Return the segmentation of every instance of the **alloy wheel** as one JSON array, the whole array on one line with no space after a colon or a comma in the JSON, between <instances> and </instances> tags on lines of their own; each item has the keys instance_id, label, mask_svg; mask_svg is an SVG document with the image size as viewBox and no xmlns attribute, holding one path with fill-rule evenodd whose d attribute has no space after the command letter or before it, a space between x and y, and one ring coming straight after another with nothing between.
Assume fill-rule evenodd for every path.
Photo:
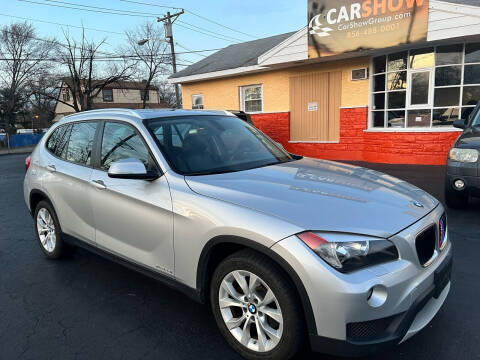
<instances>
[{"instance_id":1,"label":"alloy wheel","mask_svg":"<svg viewBox=\"0 0 480 360\"><path fill-rule=\"evenodd\" d=\"M219 288L218 301L222 317L226 326L235 339L249 349L258 352L268 352L275 348L279 343L282 337L283 329L283 315L278 301L275 295L268 285L258 276L248 271L242 270L235 270L226 275L223 279Z\"/></svg>"},{"instance_id":2,"label":"alloy wheel","mask_svg":"<svg viewBox=\"0 0 480 360\"><path fill-rule=\"evenodd\" d=\"M46 251L50 253L54 251L56 243L55 223L52 216L48 210L42 207L38 212L36 222L37 226L37 230L41 244Z\"/></svg>"}]
</instances>

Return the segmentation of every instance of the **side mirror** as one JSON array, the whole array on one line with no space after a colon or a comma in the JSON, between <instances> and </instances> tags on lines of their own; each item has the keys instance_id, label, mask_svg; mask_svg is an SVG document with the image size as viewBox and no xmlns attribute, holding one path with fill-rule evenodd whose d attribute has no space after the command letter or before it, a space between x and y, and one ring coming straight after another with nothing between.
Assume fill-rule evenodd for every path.
<instances>
[{"instance_id":1,"label":"side mirror","mask_svg":"<svg viewBox=\"0 0 480 360\"><path fill-rule=\"evenodd\" d=\"M467 120L463 119L459 119L461 118L454 120L453 126L456 128L465 129Z\"/></svg>"},{"instance_id":2,"label":"side mirror","mask_svg":"<svg viewBox=\"0 0 480 360\"><path fill-rule=\"evenodd\" d=\"M151 181L156 179L160 176L157 172L153 171L148 171L142 161L138 159L134 158L129 158L116 161L111 164L108 172L108 176L112 178L127 179L147 180Z\"/></svg>"}]
</instances>

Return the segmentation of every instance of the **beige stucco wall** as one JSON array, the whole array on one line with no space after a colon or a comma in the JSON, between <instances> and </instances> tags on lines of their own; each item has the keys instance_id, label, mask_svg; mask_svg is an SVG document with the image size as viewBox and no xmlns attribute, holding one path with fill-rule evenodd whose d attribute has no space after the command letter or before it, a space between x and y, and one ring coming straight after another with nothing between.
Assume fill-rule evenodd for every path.
<instances>
[{"instance_id":1,"label":"beige stucco wall","mask_svg":"<svg viewBox=\"0 0 480 360\"><path fill-rule=\"evenodd\" d=\"M186 110L192 107L192 95L203 94L205 109L240 109L239 87L248 85L263 84L263 112L274 112L289 111L289 77L315 72L342 71L342 93L341 106L368 106L369 80L351 81L351 70L369 66L369 57L351 59L290 68L259 73L184 84L182 86L182 94L183 106Z\"/></svg>"}]
</instances>

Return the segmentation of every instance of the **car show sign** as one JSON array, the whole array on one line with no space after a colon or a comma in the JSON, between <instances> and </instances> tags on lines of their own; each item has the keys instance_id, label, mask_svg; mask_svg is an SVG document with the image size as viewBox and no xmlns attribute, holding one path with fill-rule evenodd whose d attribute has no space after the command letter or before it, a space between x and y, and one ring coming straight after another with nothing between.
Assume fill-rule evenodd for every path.
<instances>
[{"instance_id":1,"label":"car show sign","mask_svg":"<svg viewBox=\"0 0 480 360\"><path fill-rule=\"evenodd\" d=\"M385 48L405 44L409 44L426 40L428 23L428 0L308 0L308 48L309 58L315 58L357 51Z\"/></svg>"}]
</instances>

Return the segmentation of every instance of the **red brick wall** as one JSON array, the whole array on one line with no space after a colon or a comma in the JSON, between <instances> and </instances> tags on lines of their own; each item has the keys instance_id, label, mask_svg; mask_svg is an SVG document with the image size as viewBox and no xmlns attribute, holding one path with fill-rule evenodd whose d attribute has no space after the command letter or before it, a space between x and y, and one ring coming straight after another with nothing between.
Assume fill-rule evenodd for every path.
<instances>
[{"instance_id":1,"label":"red brick wall","mask_svg":"<svg viewBox=\"0 0 480 360\"><path fill-rule=\"evenodd\" d=\"M257 128L269 136L275 141L280 143L284 146L287 144L290 138L289 121L290 116L288 112L281 112L277 113L273 113L251 114L252 120Z\"/></svg>"},{"instance_id":2,"label":"red brick wall","mask_svg":"<svg viewBox=\"0 0 480 360\"><path fill-rule=\"evenodd\" d=\"M347 160L399 164L415 164L442 165L446 163L447 152L459 134L458 132L363 132L367 128L368 112L367 107L341 109L340 116L340 141L336 143L289 143L289 112L252 115L252 119L257 127L276 141L280 142L290 152L311 157L335 160Z\"/></svg>"}]
</instances>

